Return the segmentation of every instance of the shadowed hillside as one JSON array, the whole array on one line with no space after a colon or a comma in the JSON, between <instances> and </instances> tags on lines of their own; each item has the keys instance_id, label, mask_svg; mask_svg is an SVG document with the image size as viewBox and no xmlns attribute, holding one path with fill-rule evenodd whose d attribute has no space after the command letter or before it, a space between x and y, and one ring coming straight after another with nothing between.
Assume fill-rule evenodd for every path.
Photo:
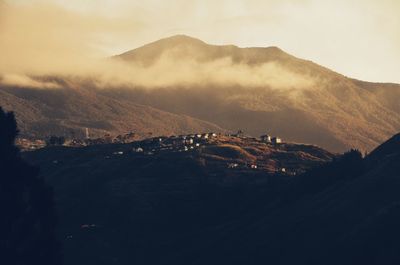
<instances>
[{"instance_id":1,"label":"shadowed hillside","mask_svg":"<svg viewBox=\"0 0 400 265\"><path fill-rule=\"evenodd\" d=\"M77 87L66 83L64 88L56 89L48 89L0 88L0 105L7 109L11 109L15 111L18 123L22 136L42 138L52 135L63 135L69 137L84 137L85 128L89 128L92 137L101 137L108 133L116 135L133 131L142 138L152 135L165 135L189 133L200 131L210 131L223 132L221 128L209 122L203 121L184 115L172 114L152 107L134 103L123 99L117 100L100 94L94 88L87 88L81 84ZM88 82L87 87L94 86Z\"/></svg>"},{"instance_id":2,"label":"shadowed hillside","mask_svg":"<svg viewBox=\"0 0 400 265\"><path fill-rule=\"evenodd\" d=\"M93 264L99 265L104 264L170 264L166 258L178 254L175 250L183 246L191 238L195 240L200 232L219 225L223 226L248 212L256 205L267 203L293 176L292 172L310 169L331 160L335 156L319 147L289 144L274 145L263 143L258 140L243 138L220 136L196 149L184 152L174 151L152 151L158 142L158 138L122 145L103 145L80 148L46 148L39 151L24 153L25 157L31 162L41 167L43 176L55 187L56 202L61 215L61 227L59 234L65 247L66 265ZM140 145L145 151L140 153L133 150ZM280 172L285 167L288 171ZM252 169L250 165L258 165Z\"/></svg>"},{"instance_id":3,"label":"shadowed hillside","mask_svg":"<svg viewBox=\"0 0 400 265\"><path fill-rule=\"evenodd\" d=\"M55 188L56 201L61 213L62 221L59 236L63 239L66 253L66 264L132 264L258 264L263 263L284 264L396 264L400 259L398 252L399 220L399 178L400 166L399 140L398 134L365 158L357 151L352 151L340 156L335 156L317 147L291 144L271 145L250 138L220 137L193 151L137 153L135 147L140 146L151 151L158 138L130 144L93 146L84 148L49 148L25 154L26 159L42 167L42 173ZM308 170L303 174L290 174L291 168ZM288 170L282 173L283 166ZM248 167L257 164L257 168Z\"/></svg>"}]
</instances>

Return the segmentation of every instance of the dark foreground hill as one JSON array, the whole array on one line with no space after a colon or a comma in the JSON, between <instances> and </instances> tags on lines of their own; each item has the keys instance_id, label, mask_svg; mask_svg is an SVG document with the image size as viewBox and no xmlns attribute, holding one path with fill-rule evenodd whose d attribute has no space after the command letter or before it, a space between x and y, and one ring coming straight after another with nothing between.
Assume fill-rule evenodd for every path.
<instances>
[{"instance_id":1,"label":"dark foreground hill","mask_svg":"<svg viewBox=\"0 0 400 265\"><path fill-rule=\"evenodd\" d=\"M267 205L254 211L244 222L242 218L225 229L214 227L201 235L203 239L211 237L217 239L199 252L197 242L185 246L186 255L190 256L194 264L257 264L261 262L276 264L396 264L400 263L399 246L400 196L398 191L400 187L400 147L399 134L381 146L369 156L363 159L354 152L346 154L342 159L312 171L298 178L284 194L276 205ZM200 253L211 253L206 257Z\"/></svg>"},{"instance_id":2,"label":"dark foreground hill","mask_svg":"<svg viewBox=\"0 0 400 265\"><path fill-rule=\"evenodd\" d=\"M276 146L249 139L220 137L189 151L168 151L156 149L154 142L149 141L123 145L105 145L82 148L49 148L25 154L26 159L42 167L42 174L55 188L56 200L61 217L60 236L64 243L66 264L269 264L398 264L400 260L399 249L400 194L400 161L399 136L396 136L363 159L359 152L353 151L340 156L335 156L317 147L289 144ZM144 148L143 152L137 152L138 148Z\"/></svg>"},{"instance_id":3,"label":"dark foreground hill","mask_svg":"<svg viewBox=\"0 0 400 265\"><path fill-rule=\"evenodd\" d=\"M170 255L179 254L173 248L182 247L191 240L196 240L197 234L213 227L224 226L239 217L244 216L256 205L267 203L267 199L290 180L295 172L301 172L331 160L335 156L324 150L314 146L283 144L276 146L248 138L218 136L207 141L195 139L193 146L198 142L202 144L198 147L184 151L180 149L166 150L157 149L159 139L122 145L103 145L78 148L54 147L24 154L28 160L41 167L42 174L55 188L55 197L60 213L61 228L59 232L65 247L66 264L169 264ZM144 148L143 152L132 151L134 148Z\"/></svg>"}]
</instances>

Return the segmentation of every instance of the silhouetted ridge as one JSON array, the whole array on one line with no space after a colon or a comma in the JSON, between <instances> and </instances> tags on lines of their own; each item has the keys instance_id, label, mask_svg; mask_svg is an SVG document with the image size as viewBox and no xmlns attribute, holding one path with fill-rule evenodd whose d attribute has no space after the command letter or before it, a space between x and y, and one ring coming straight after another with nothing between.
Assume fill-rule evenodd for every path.
<instances>
[{"instance_id":1,"label":"silhouetted ridge","mask_svg":"<svg viewBox=\"0 0 400 265\"><path fill-rule=\"evenodd\" d=\"M381 145L374 150L367 158L370 160L375 161L384 159L387 157L391 156L400 155L400 134L397 134Z\"/></svg>"},{"instance_id":2,"label":"silhouetted ridge","mask_svg":"<svg viewBox=\"0 0 400 265\"><path fill-rule=\"evenodd\" d=\"M10 112L5 112L0 106L0 210L1 214L0 223L0 264L15 265L30 264L57 265L61 264L60 246L55 234L55 230L57 221L55 210L53 203L53 192L39 175L39 169L28 164L21 159L19 151L14 144L15 139L18 133L14 114Z\"/></svg>"}]
</instances>

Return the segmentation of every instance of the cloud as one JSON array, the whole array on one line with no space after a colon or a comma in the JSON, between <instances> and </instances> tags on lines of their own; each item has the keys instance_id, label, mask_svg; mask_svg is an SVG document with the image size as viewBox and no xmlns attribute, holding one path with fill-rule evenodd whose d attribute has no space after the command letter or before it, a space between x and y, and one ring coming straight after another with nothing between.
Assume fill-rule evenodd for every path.
<instances>
[{"instance_id":1,"label":"cloud","mask_svg":"<svg viewBox=\"0 0 400 265\"><path fill-rule=\"evenodd\" d=\"M53 76L62 77L71 81L88 79L94 82L100 88L112 88L122 86L154 88L184 86L194 86L203 87L211 85L225 86L260 87L272 87L278 89L298 88L311 86L312 82L307 78L294 73L275 63L269 63L257 66L235 63L228 57L212 61L200 63L189 56L184 58L180 57L173 51L167 51L155 62L150 66L144 67L139 64L97 58L104 56L100 48L92 45L100 41L105 32L114 32L111 34L124 34L129 30L133 31L140 30L143 24L122 18L113 18L73 11L56 5L40 1L34 5L27 4L2 6L0 30L2 37L0 41L0 73L2 77L1 84L39 88L60 88L58 84L37 78L43 76Z\"/></svg>"},{"instance_id":2,"label":"cloud","mask_svg":"<svg viewBox=\"0 0 400 265\"><path fill-rule=\"evenodd\" d=\"M74 69L69 67L60 67L50 73L57 77L62 78L70 84L82 85L86 79L100 89L110 89L124 87L151 89L185 87L204 89L210 87L240 87L249 89L254 88L269 88L277 90L299 90L314 87L314 80L307 76L293 72L276 62L272 62L256 65L251 65L233 62L231 57L220 58L213 60L200 62L194 58L177 56L174 52L166 51L159 58L150 65L144 66L138 62L127 62L113 59L103 60L88 60L78 66ZM4 85L24 86L34 88L57 88L61 87L56 82L44 81L40 76L50 76L45 67L42 71L38 71L32 76L22 72L17 73L6 73L0 81Z\"/></svg>"},{"instance_id":3,"label":"cloud","mask_svg":"<svg viewBox=\"0 0 400 265\"><path fill-rule=\"evenodd\" d=\"M211 86L226 87L239 86L245 88L257 88L268 87L274 89L303 89L310 88L314 85L314 81L309 77L292 72L276 62L270 62L263 64L251 66L243 63L234 63L230 57L227 57L209 61L200 62L194 58L177 56L173 51L167 51L160 56L152 65L145 67L140 64L132 62L111 61L104 65L107 69L96 69L97 74L93 74L101 81L98 85L104 87L132 86L152 88L191 87L197 87L205 88Z\"/></svg>"},{"instance_id":4,"label":"cloud","mask_svg":"<svg viewBox=\"0 0 400 265\"><path fill-rule=\"evenodd\" d=\"M383 0L379 2L356 0L349 4L343 0L335 1L297 0L240 0L236 1L186 0L164 1L158 0L140 1L118 0L80 1L68 0L10 0L0 6L0 72L9 85L13 79L17 85L31 82L37 88L39 80L34 77L51 75L96 79L99 87L113 87L121 85L152 87L187 85L239 85L245 87L267 86L282 89L297 87L304 88L312 86L316 82L308 77L299 75L276 63L254 66L233 63L229 57L201 64L189 58L179 60L171 54L165 53L156 63L149 67L99 59L121 52L168 35L183 33L195 36L212 43L232 43L244 46L256 45L260 46L277 45L297 55L316 61L350 76L383 81L397 75L400 38L397 32L400 22L396 12L400 6L397 0ZM376 49L371 52L371 45ZM42 85L51 88L50 84Z\"/></svg>"},{"instance_id":5,"label":"cloud","mask_svg":"<svg viewBox=\"0 0 400 265\"><path fill-rule=\"evenodd\" d=\"M30 77L26 75L18 74L3 74L5 75L0 75L0 84L7 86L20 87L26 88L45 89L57 89L62 87L58 84L54 82L41 80L37 80L34 78Z\"/></svg>"}]
</instances>

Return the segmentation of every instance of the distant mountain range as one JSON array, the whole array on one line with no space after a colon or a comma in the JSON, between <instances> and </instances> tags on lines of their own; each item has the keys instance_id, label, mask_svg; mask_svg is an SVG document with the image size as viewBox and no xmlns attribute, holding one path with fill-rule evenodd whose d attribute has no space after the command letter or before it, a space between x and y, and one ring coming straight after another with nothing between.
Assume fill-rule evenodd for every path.
<instances>
[{"instance_id":1,"label":"distant mountain range","mask_svg":"<svg viewBox=\"0 0 400 265\"><path fill-rule=\"evenodd\" d=\"M66 77L58 82L64 89L34 91L27 89L1 88L0 105L15 110L23 133L41 135L51 133L63 133L67 131L87 127L99 134L107 132L112 134L130 130L145 134L151 132L158 135L193 131L226 130L235 131L240 129L253 136L267 133L280 136L290 141L316 144L332 151L343 151L354 147L368 152L400 129L400 85L363 82L349 78L309 61L300 59L286 53L277 47L259 48L241 48L231 45L222 46L210 45L191 37L179 35L154 42L110 59L129 65L133 65L154 74L148 83L122 85L118 87L97 89L94 82L89 84L73 79L73 87Z\"/></svg>"}]
</instances>

